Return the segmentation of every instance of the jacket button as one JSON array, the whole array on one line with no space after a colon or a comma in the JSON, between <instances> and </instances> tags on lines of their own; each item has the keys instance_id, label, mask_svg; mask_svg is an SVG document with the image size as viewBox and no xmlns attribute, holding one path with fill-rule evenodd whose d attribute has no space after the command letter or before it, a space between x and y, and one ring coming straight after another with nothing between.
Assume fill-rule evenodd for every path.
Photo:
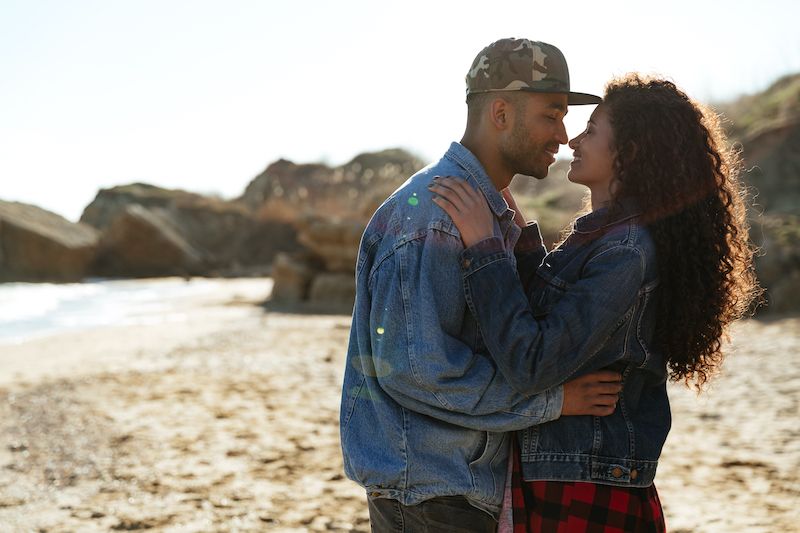
<instances>
[{"instance_id":1,"label":"jacket button","mask_svg":"<svg viewBox=\"0 0 800 533\"><path fill-rule=\"evenodd\" d=\"M611 473L614 478L620 478L623 474L622 470L620 467L616 467L612 469Z\"/></svg>"},{"instance_id":2,"label":"jacket button","mask_svg":"<svg viewBox=\"0 0 800 533\"><path fill-rule=\"evenodd\" d=\"M636 469L632 469L634 470L631 470L630 475L631 480L635 480L638 476L638 472Z\"/></svg>"},{"instance_id":3,"label":"jacket button","mask_svg":"<svg viewBox=\"0 0 800 533\"><path fill-rule=\"evenodd\" d=\"M471 264L471 259L467 258L462 261L463 268L469 268Z\"/></svg>"}]
</instances>

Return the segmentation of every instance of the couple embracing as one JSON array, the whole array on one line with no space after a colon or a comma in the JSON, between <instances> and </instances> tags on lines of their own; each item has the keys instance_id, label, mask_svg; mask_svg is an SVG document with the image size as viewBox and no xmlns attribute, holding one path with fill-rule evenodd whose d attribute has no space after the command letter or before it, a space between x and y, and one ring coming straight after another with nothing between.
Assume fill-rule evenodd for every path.
<instances>
[{"instance_id":1,"label":"couple embracing","mask_svg":"<svg viewBox=\"0 0 800 533\"><path fill-rule=\"evenodd\" d=\"M524 39L501 39L479 52L467 75L467 125L464 135L440 160L414 175L379 207L363 234L356 267L357 289L341 406L341 437L346 475L366 488L373 532L484 531L602 532L665 531L663 514L653 480L671 420L666 384L669 379L704 384L723 360L720 341L728 325L744 313L757 293L736 155L727 147L716 118L669 81L631 74L608 82L603 98L570 91L567 62L556 46ZM561 144L574 150L568 180L588 188L591 200L561 242L547 252L536 223L525 219L507 188L516 174L544 178ZM570 105L597 104L584 132L570 140L562 123Z\"/></svg>"}]
</instances>

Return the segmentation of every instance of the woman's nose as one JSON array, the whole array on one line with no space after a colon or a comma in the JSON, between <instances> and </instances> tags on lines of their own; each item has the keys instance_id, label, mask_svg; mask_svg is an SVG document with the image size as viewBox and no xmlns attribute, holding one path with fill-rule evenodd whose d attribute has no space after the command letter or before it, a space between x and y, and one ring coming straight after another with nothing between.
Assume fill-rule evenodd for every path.
<instances>
[{"instance_id":1,"label":"woman's nose","mask_svg":"<svg viewBox=\"0 0 800 533\"><path fill-rule=\"evenodd\" d=\"M577 148L577 145L580 143L581 135L579 135L569 140L568 146L573 149Z\"/></svg>"}]
</instances>

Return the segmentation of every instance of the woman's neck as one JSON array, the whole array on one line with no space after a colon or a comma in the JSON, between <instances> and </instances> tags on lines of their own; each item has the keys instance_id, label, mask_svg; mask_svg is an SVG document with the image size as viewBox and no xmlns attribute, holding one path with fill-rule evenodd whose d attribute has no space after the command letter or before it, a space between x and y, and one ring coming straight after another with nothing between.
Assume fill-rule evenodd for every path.
<instances>
[{"instance_id":1,"label":"woman's neck","mask_svg":"<svg viewBox=\"0 0 800 533\"><path fill-rule=\"evenodd\" d=\"M600 190L590 189L591 203L591 208L593 212L609 205L611 198L609 191L604 189Z\"/></svg>"}]
</instances>

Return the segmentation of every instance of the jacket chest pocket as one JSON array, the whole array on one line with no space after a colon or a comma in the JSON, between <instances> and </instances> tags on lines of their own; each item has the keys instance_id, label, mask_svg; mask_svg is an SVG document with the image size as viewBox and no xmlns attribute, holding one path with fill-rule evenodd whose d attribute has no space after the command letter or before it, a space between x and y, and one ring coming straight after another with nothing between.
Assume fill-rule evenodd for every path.
<instances>
[{"instance_id":1,"label":"jacket chest pocket","mask_svg":"<svg viewBox=\"0 0 800 533\"><path fill-rule=\"evenodd\" d=\"M558 302L563 298L569 287L567 283L555 276L550 276L545 273L541 274L537 274L534 284L532 286L530 301L533 313L536 318L541 318L547 315Z\"/></svg>"}]
</instances>

